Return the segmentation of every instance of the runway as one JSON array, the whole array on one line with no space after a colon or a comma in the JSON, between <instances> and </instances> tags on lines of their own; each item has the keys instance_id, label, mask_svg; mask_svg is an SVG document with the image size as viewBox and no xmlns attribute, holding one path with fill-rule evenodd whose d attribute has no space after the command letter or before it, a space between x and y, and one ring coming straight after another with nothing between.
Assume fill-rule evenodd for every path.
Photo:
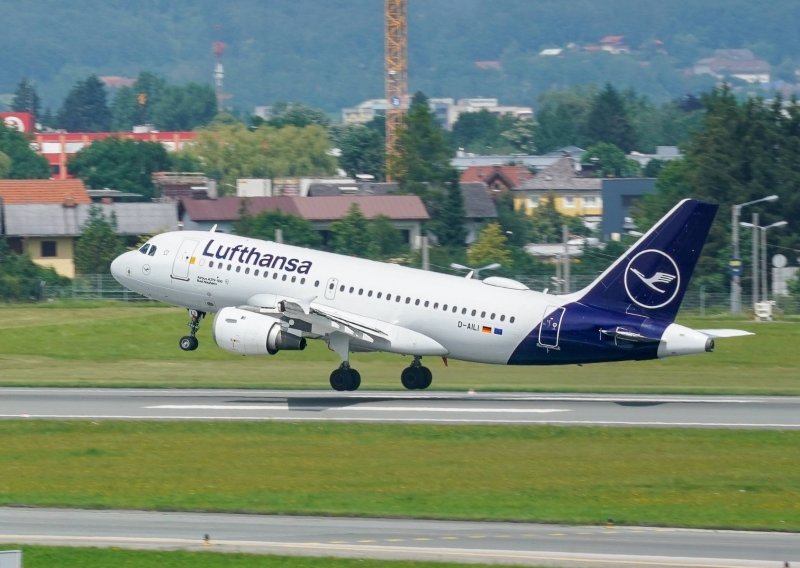
<instances>
[{"instance_id":1,"label":"runway","mask_svg":"<svg viewBox=\"0 0 800 568\"><path fill-rule=\"evenodd\" d=\"M800 429L800 397L693 396L497 393L413 392L390 392L337 393L329 391L101 389L0 388L0 419L182 420L319 421L473 424L544 424L568 426L614 426L637 427Z\"/></svg>"},{"instance_id":2,"label":"runway","mask_svg":"<svg viewBox=\"0 0 800 568\"><path fill-rule=\"evenodd\" d=\"M398 519L331 518L126 511L102 511L12 508L0 508L0 542L56 545L195 550L390 559L408 559L552 566L707 567L782 566L784 561L800 562L800 535L793 534L628 527L575 527L519 523L457 522Z\"/></svg>"}]
</instances>

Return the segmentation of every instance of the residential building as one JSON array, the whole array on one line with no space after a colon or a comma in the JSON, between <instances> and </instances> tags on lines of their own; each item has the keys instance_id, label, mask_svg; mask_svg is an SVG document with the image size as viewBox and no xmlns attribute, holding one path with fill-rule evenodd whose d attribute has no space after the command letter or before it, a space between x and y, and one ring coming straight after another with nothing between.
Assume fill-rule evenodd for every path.
<instances>
[{"instance_id":1,"label":"residential building","mask_svg":"<svg viewBox=\"0 0 800 568\"><path fill-rule=\"evenodd\" d=\"M461 183L468 183L481 182L486 184L490 195L495 195L513 190L519 187L526 181L534 177L529 168L521 165L493 165L489 166L470 166L461 172L460 179Z\"/></svg>"},{"instance_id":2,"label":"residential building","mask_svg":"<svg viewBox=\"0 0 800 568\"><path fill-rule=\"evenodd\" d=\"M52 268L61 275L71 277L75 275L74 256L75 244L88 218L92 201L81 180L0 180L0 232L14 252L27 254L34 262L42 266ZM118 233L135 242L139 236L177 229L177 213L175 203L112 203L107 200L99 205L108 218L113 213L116 218Z\"/></svg>"},{"instance_id":3,"label":"residential building","mask_svg":"<svg viewBox=\"0 0 800 568\"><path fill-rule=\"evenodd\" d=\"M748 49L717 49L712 57L701 59L694 64L692 71L695 75L709 74L720 80L734 78L750 83L770 83L771 66L767 61L756 58L752 51Z\"/></svg>"},{"instance_id":4,"label":"residential building","mask_svg":"<svg viewBox=\"0 0 800 568\"><path fill-rule=\"evenodd\" d=\"M548 199L552 199L557 210L564 215L582 217L585 222L599 222L603 207L601 192L602 178L582 177L580 164L569 154L561 157L552 164L538 172L536 176L522 183L513 193L515 210L521 210L531 216L537 207Z\"/></svg>"},{"instance_id":5,"label":"residential building","mask_svg":"<svg viewBox=\"0 0 800 568\"><path fill-rule=\"evenodd\" d=\"M422 222L429 220L429 216L420 198L414 195L329 195L318 197L282 196L272 197L223 197L216 199L196 199L186 198L180 200L178 215L185 230L207 230L216 225L218 231L233 232L233 223L245 213L252 215L274 210L306 219L326 240L332 224L346 216L355 203L367 219L385 215L402 232L404 241L414 248L418 248L422 229Z\"/></svg>"}]
</instances>

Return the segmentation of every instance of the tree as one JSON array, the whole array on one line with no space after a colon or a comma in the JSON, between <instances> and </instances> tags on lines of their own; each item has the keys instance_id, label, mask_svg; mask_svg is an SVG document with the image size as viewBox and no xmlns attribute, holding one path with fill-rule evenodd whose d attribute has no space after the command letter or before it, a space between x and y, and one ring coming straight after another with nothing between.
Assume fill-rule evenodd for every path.
<instances>
[{"instance_id":1,"label":"tree","mask_svg":"<svg viewBox=\"0 0 800 568\"><path fill-rule=\"evenodd\" d=\"M583 156L581 160L583 164L594 164L597 169L597 175L601 177L634 177L640 174L639 163L634 160L627 158L624 152L614 145L609 143L600 142L589 147Z\"/></svg>"},{"instance_id":2,"label":"tree","mask_svg":"<svg viewBox=\"0 0 800 568\"><path fill-rule=\"evenodd\" d=\"M315 124L327 129L330 124L330 118L321 110L299 103L277 102L272 108L272 117L266 122L271 126L279 128L286 126L293 126L301 128Z\"/></svg>"},{"instance_id":3,"label":"tree","mask_svg":"<svg viewBox=\"0 0 800 568\"><path fill-rule=\"evenodd\" d=\"M0 299L6 301L40 299L42 287L42 283L53 285L62 285L66 283L67 279L58 275L54 269L41 267L33 262L28 256L12 252L5 238L0 238Z\"/></svg>"},{"instance_id":4,"label":"tree","mask_svg":"<svg viewBox=\"0 0 800 568\"><path fill-rule=\"evenodd\" d=\"M36 120L39 117L41 109L41 101L32 82L25 76L18 85L11 103L12 110L16 112L28 112L32 114Z\"/></svg>"},{"instance_id":5,"label":"tree","mask_svg":"<svg viewBox=\"0 0 800 568\"><path fill-rule=\"evenodd\" d=\"M378 259L391 259L408 252L408 247L404 241L401 232L392 222L388 217L382 215L376 217L369 222L368 229L369 237L370 241L369 256Z\"/></svg>"},{"instance_id":6,"label":"tree","mask_svg":"<svg viewBox=\"0 0 800 568\"><path fill-rule=\"evenodd\" d=\"M590 143L605 142L613 144L627 153L636 148L636 136L628 114L624 99L611 84L607 83L605 88L594 97L587 119L585 128L586 136Z\"/></svg>"},{"instance_id":7,"label":"tree","mask_svg":"<svg viewBox=\"0 0 800 568\"><path fill-rule=\"evenodd\" d=\"M421 195L425 193L429 185L436 186L443 184L450 179L452 167L450 163L453 153L447 143L443 132L437 124L429 108L427 96L418 91L414 96L402 126L397 133L399 152L387 166L388 171L404 191Z\"/></svg>"},{"instance_id":8,"label":"tree","mask_svg":"<svg viewBox=\"0 0 800 568\"><path fill-rule=\"evenodd\" d=\"M72 173L83 180L89 187L99 189L107 187L127 192L137 193L145 197L151 197L154 192L152 177L153 172L170 170L170 159L164 146L157 142L137 141L111 137L93 143L79 151L69 162L69 168Z\"/></svg>"},{"instance_id":9,"label":"tree","mask_svg":"<svg viewBox=\"0 0 800 568\"><path fill-rule=\"evenodd\" d=\"M515 151L525 154L533 154L537 151L536 140L536 123L530 120L525 120L521 119L515 121L512 125L510 129L502 133L503 138L505 138Z\"/></svg>"},{"instance_id":10,"label":"tree","mask_svg":"<svg viewBox=\"0 0 800 568\"><path fill-rule=\"evenodd\" d=\"M545 93L539 97L539 111L537 115L536 144L539 151L548 152L570 145L583 145L584 127L591 105L594 92L586 89L575 88L570 90L561 90Z\"/></svg>"},{"instance_id":11,"label":"tree","mask_svg":"<svg viewBox=\"0 0 800 568\"><path fill-rule=\"evenodd\" d=\"M383 137L374 129L358 125L360 126L350 126L344 129L339 142L339 147L341 154L339 161L340 166L349 176L354 177L358 174L366 174L374 176L378 180L382 180L384 176L384 160L385 154Z\"/></svg>"},{"instance_id":12,"label":"tree","mask_svg":"<svg viewBox=\"0 0 800 568\"><path fill-rule=\"evenodd\" d=\"M469 249L467 253L468 261L471 267L478 268L493 263L498 263L506 267L512 265L512 256L508 246L506 237L503 232L502 227L497 223L489 223L481 231L477 240Z\"/></svg>"},{"instance_id":13,"label":"tree","mask_svg":"<svg viewBox=\"0 0 800 568\"><path fill-rule=\"evenodd\" d=\"M126 249L120 236L116 232L116 219L113 212L109 220L105 217L100 206L92 205L89 210L88 218L82 227L81 235L75 245L74 260L76 272L80 274L110 274L110 265L113 260Z\"/></svg>"},{"instance_id":14,"label":"tree","mask_svg":"<svg viewBox=\"0 0 800 568\"><path fill-rule=\"evenodd\" d=\"M331 224L331 232L333 237L332 246L334 252L347 255L367 257L371 256L372 248L371 237L369 233L369 223L361 211L358 205L354 203L345 217Z\"/></svg>"},{"instance_id":15,"label":"tree","mask_svg":"<svg viewBox=\"0 0 800 568\"><path fill-rule=\"evenodd\" d=\"M209 125L217 113L217 104L215 92L209 85L202 85L195 83L190 83L184 86L167 86L159 91L158 99L150 106L152 121L158 129L169 131L189 131L201 126Z\"/></svg>"},{"instance_id":16,"label":"tree","mask_svg":"<svg viewBox=\"0 0 800 568\"><path fill-rule=\"evenodd\" d=\"M467 233L464 223L465 213L462 194L459 181L458 173L453 169L442 190L428 192L426 206L431 217L430 228L435 235L439 244L448 247L460 248L464 246Z\"/></svg>"},{"instance_id":17,"label":"tree","mask_svg":"<svg viewBox=\"0 0 800 568\"><path fill-rule=\"evenodd\" d=\"M198 130L198 135L193 144L181 153L198 162L206 173L219 181L223 194L228 188L235 187L236 179L249 177L260 178L331 175L336 169L335 159L329 154L330 144L326 131L316 124L301 129L290 125L279 129L265 124L251 131L240 122L215 121L210 127Z\"/></svg>"},{"instance_id":18,"label":"tree","mask_svg":"<svg viewBox=\"0 0 800 568\"><path fill-rule=\"evenodd\" d=\"M268 240L275 240L275 229L282 229L283 241L288 244L312 248L318 248L321 244L320 234L315 230L310 222L300 217L284 213L278 210L264 211L256 215L245 214L233 224L234 232L239 235Z\"/></svg>"},{"instance_id":19,"label":"tree","mask_svg":"<svg viewBox=\"0 0 800 568\"><path fill-rule=\"evenodd\" d=\"M2 161L6 166L0 166L0 177L15 179L46 179L50 177L50 167L46 159L33 151L27 138L15 129L7 127L0 122L0 153L6 157Z\"/></svg>"},{"instance_id":20,"label":"tree","mask_svg":"<svg viewBox=\"0 0 800 568\"><path fill-rule=\"evenodd\" d=\"M504 134L513 129L515 125L514 119L507 115L502 117L492 113L485 109L475 112L465 112L461 113L453 126L451 137L454 146L470 152L497 154L507 153L511 150L513 145Z\"/></svg>"},{"instance_id":21,"label":"tree","mask_svg":"<svg viewBox=\"0 0 800 568\"><path fill-rule=\"evenodd\" d=\"M70 132L109 132L111 125L111 113L107 104L107 97L104 85L95 74L75 84L64 101L61 109L58 114L57 121L60 127Z\"/></svg>"}]
</instances>

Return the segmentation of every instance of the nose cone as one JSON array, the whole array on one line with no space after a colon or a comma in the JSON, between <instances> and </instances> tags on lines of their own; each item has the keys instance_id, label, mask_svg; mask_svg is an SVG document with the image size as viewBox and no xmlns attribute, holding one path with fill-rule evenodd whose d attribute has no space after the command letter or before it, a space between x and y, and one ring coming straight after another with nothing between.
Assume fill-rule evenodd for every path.
<instances>
[{"instance_id":1,"label":"nose cone","mask_svg":"<svg viewBox=\"0 0 800 568\"><path fill-rule=\"evenodd\" d=\"M120 255L113 260L110 266L110 271L112 275L120 284L124 284L123 278L128 275L129 271L128 264L125 259L128 253L124 253Z\"/></svg>"}]
</instances>

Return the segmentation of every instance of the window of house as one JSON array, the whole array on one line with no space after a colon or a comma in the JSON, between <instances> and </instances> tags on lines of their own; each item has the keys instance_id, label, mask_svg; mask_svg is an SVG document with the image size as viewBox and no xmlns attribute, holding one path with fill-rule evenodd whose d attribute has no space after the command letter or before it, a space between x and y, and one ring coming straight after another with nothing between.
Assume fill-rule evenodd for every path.
<instances>
[{"instance_id":1,"label":"window of house","mask_svg":"<svg viewBox=\"0 0 800 568\"><path fill-rule=\"evenodd\" d=\"M57 257L57 242L48 240L46 241L41 241L41 257Z\"/></svg>"},{"instance_id":2,"label":"window of house","mask_svg":"<svg viewBox=\"0 0 800 568\"><path fill-rule=\"evenodd\" d=\"M527 198L527 207L530 208L534 208L538 207L539 201L538 197L531 197Z\"/></svg>"},{"instance_id":3,"label":"window of house","mask_svg":"<svg viewBox=\"0 0 800 568\"><path fill-rule=\"evenodd\" d=\"M576 201L575 197L571 196L565 196L563 199L563 203L565 208L574 208L576 205Z\"/></svg>"}]
</instances>

